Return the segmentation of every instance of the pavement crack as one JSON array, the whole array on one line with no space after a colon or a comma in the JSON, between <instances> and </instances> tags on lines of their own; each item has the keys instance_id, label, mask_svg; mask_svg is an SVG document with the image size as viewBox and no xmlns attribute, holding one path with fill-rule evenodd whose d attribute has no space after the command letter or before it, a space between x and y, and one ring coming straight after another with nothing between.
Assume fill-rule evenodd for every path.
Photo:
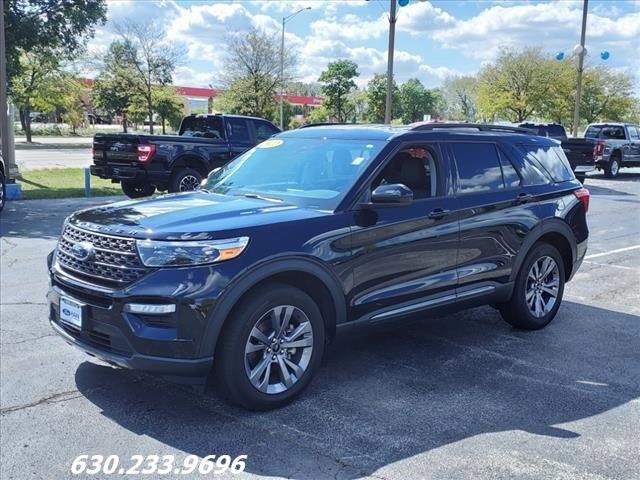
<instances>
[{"instance_id":1,"label":"pavement crack","mask_svg":"<svg viewBox=\"0 0 640 480\"><path fill-rule=\"evenodd\" d=\"M55 333L51 333L47 334L35 337L31 337L21 340L13 342L8 342L2 344L4 345L15 345L30 342L39 340L44 338L57 336L57 334Z\"/></svg>"},{"instance_id":2,"label":"pavement crack","mask_svg":"<svg viewBox=\"0 0 640 480\"><path fill-rule=\"evenodd\" d=\"M46 302L34 302L25 301L21 302L6 302L0 303L0 306L8 306L27 305L48 305L48 303Z\"/></svg>"},{"instance_id":3,"label":"pavement crack","mask_svg":"<svg viewBox=\"0 0 640 480\"><path fill-rule=\"evenodd\" d=\"M48 404L59 403L84 396L76 389L63 392L59 392L30 403L7 407L0 409L0 415L3 415L26 409Z\"/></svg>"}]
</instances>

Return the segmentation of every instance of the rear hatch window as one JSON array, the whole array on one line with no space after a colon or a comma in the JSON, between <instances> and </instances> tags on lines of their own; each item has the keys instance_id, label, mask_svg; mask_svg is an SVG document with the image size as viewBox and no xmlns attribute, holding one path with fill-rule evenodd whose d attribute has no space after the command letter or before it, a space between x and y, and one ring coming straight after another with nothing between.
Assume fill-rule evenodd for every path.
<instances>
[{"instance_id":1,"label":"rear hatch window","mask_svg":"<svg viewBox=\"0 0 640 480\"><path fill-rule=\"evenodd\" d=\"M600 125L592 125L587 128L585 134L585 138L610 139L616 139L625 140L625 135L624 129L622 126Z\"/></svg>"},{"instance_id":2,"label":"rear hatch window","mask_svg":"<svg viewBox=\"0 0 640 480\"><path fill-rule=\"evenodd\" d=\"M522 144L518 146L525 154L528 160L548 173L554 182L562 182L572 180L575 178L568 160L564 152L560 146L549 146Z\"/></svg>"},{"instance_id":3,"label":"rear hatch window","mask_svg":"<svg viewBox=\"0 0 640 480\"><path fill-rule=\"evenodd\" d=\"M224 140L224 131L222 118L220 117L190 116L184 118L181 124L179 134L181 136L200 138L206 138L214 140Z\"/></svg>"}]
</instances>

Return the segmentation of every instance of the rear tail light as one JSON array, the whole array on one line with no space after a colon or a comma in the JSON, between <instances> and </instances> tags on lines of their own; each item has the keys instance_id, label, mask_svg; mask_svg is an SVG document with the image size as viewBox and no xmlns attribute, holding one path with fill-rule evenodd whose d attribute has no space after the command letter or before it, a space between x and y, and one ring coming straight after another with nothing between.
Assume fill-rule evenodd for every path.
<instances>
[{"instance_id":1,"label":"rear tail light","mask_svg":"<svg viewBox=\"0 0 640 480\"><path fill-rule=\"evenodd\" d=\"M152 158L155 153L156 149L156 144L139 144L137 148L138 161L142 163L146 163Z\"/></svg>"},{"instance_id":2,"label":"rear tail light","mask_svg":"<svg viewBox=\"0 0 640 480\"><path fill-rule=\"evenodd\" d=\"M590 197L590 193L588 189L584 188L581 188L575 191L574 190L574 194L579 201L583 204L585 211L585 213L588 212L589 206Z\"/></svg>"},{"instance_id":3,"label":"rear tail light","mask_svg":"<svg viewBox=\"0 0 640 480\"><path fill-rule=\"evenodd\" d=\"M598 140L595 145L593 151L593 155L594 159L597 157L602 156L602 155L604 151L605 145L604 141L600 140Z\"/></svg>"}]
</instances>

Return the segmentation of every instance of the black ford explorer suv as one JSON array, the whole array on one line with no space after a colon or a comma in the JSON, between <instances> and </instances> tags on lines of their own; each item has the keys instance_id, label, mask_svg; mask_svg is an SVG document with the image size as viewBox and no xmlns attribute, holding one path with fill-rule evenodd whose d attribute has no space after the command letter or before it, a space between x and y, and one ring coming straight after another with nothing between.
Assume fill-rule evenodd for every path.
<instances>
[{"instance_id":1,"label":"black ford explorer suv","mask_svg":"<svg viewBox=\"0 0 640 480\"><path fill-rule=\"evenodd\" d=\"M234 402L252 409L268 409L286 404L306 387L319 366L326 343L341 331L379 324L391 324L411 315L426 317L484 304L496 305L506 321L520 329L540 329L553 320L560 306L565 283L572 278L585 256L588 233L586 218L590 193L576 180L558 143L514 127L438 124L412 127L366 126L321 126L286 132L265 141L211 174L200 190L139 201L128 201L76 212L66 220L57 248L50 255L50 325L69 343L112 364L173 376L209 377L215 387Z\"/></svg>"},{"instance_id":2,"label":"black ford explorer suv","mask_svg":"<svg viewBox=\"0 0 640 480\"><path fill-rule=\"evenodd\" d=\"M132 199L152 195L156 190L173 192L190 191L195 190L211 170L222 166L230 160L280 131L275 125L265 119L235 115L189 115L182 120L178 135L146 135L117 133L111 134L95 134L93 144L93 164L90 168L93 175L120 183L124 193Z\"/></svg>"}]
</instances>

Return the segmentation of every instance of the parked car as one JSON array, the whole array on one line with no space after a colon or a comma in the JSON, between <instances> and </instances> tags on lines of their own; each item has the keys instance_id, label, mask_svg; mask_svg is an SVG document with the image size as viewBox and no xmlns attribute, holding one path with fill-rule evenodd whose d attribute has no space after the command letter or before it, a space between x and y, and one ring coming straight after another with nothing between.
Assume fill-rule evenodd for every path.
<instances>
[{"instance_id":1,"label":"parked car","mask_svg":"<svg viewBox=\"0 0 640 480\"><path fill-rule=\"evenodd\" d=\"M189 115L182 120L178 136L173 135L103 134L95 134L93 144L93 165L90 170L93 175L121 183L123 192L132 199L152 195L156 190L174 192L188 191L196 189L211 170L222 166L235 157L280 131L275 125L265 119L232 115Z\"/></svg>"},{"instance_id":2,"label":"parked car","mask_svg":"<svg viewBox=\"0 0 640 480\"><path fill-rule=\"evenodd\" d=\"M586 179L586 174L595 169L595 165L592 146L580 139L568 138L565 128L561 125L556 123L538 123L526 122L518 125L519 127L528 129L540 136L552 138L561 142L562 148L566 156L577 179L583 183Z\"/></svg>"},{"instance_id":3,"label":"parked car","mask_svg":"<svg viewBox=\"0 0 640 480\"><path fill-rule=\"evenodd\" d=\"M0 154L0 213L3 209L5 204L6 198L6 173L4 161L1 152Z\"/></svg>"},{"instance_id":4,"label":"parked car","mask_svg":"<svg viewBox=\"0 0 640 480\"><path fill-rule=\"evenodd\" d=\"M212 372L214 384L229 400L253 410L280 407L302 392L319 366L327 342L341 332L380 325L400 328L400 320L419 314L425 318L483 304L496 305L504 319L516 328L534 330L546 326L558 313L565 284L577 271L587 250L589 192L576 180L558 143L516 128L478 125L427 124L410 127L347 125L303 128L282 133L260 144L213 173L199 191L135 201L128 201L76 212L67 219L56 249L48 257L51 286L49 293L51 327L69 343L112 364L167 375L203 378Z\"/></svg>"},{"instance_id":5,"label":"parked car","mask_svg":"<svg viewBox=\"0 0 640 480\"><path fill-rule=\"evenodd\" d=\"M593 156L597 168L604 171L605 175L610 178L616 177L622 167L640 166L640 126L626 123L595 123L589 125L585 131L584 138L586 143L593 146Z\"/></svg>"}]
</instances>

